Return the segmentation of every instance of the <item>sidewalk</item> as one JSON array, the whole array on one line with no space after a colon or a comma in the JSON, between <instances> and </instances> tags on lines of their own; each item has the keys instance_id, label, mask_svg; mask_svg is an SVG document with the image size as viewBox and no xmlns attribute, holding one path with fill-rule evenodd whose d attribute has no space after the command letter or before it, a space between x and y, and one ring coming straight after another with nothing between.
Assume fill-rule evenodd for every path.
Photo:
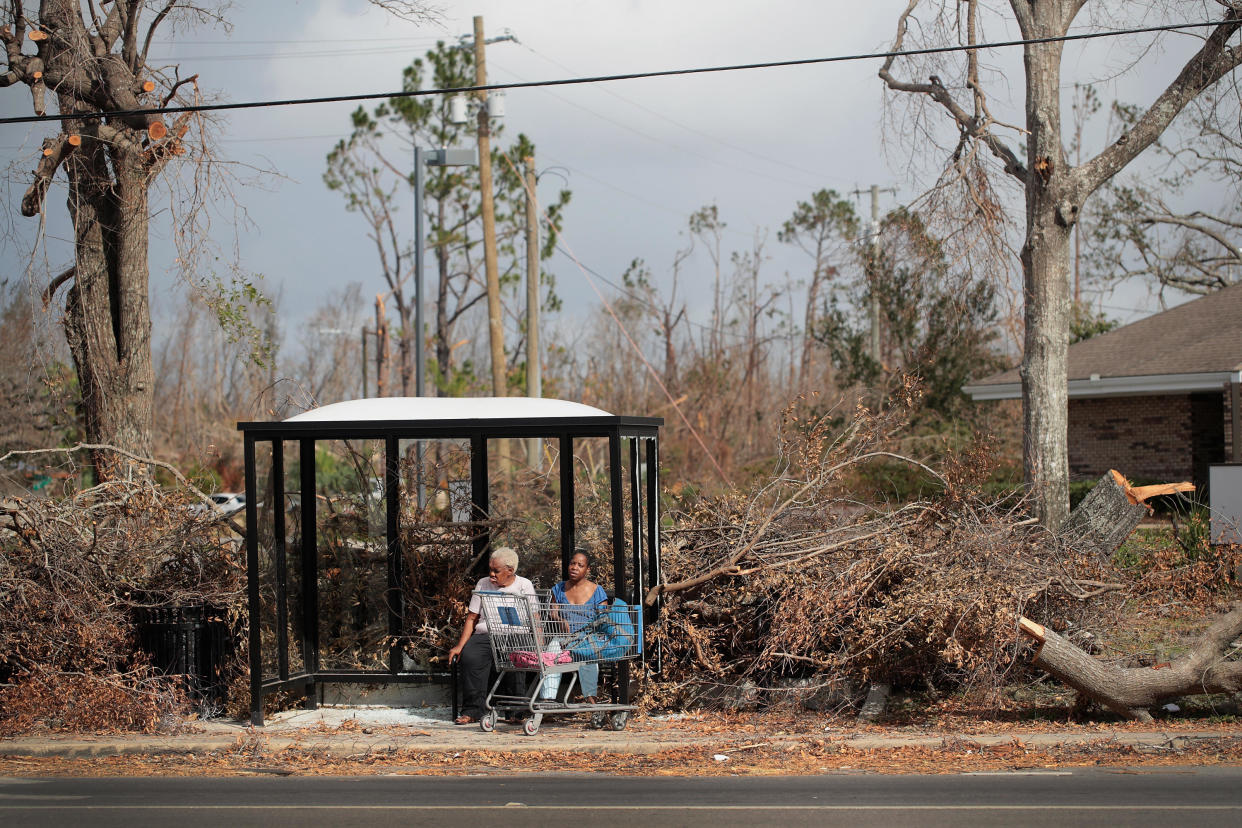
<instances>
[{"instance_id":1,"label":"sidewalk","mask_svg":"<svg viewBox=\"0 0 1242 828\"><path fill-rule=\"evenodd\" d=\"M449 720L448 708L418 710L366 707L322 707L312 711L294 710L270 716L266 728L252 728L243 723L218 720L190 723L171 733L82 736L53 734L0 740L0 756L83 758L143 754L202 755L215 752L252 751L275 752L287 749L347 756L416 751L432 753L467 751L649 754L691 746L718 753L755 747L801 746L813 737L859 750L884 750L915 746L934 748L949 744L973 743L985 747L1011 744L1015 737L1031 747L1095 743L1105 740L1118 746L1158 749L1179 749L1200 740L1238 737L1237 730L1134 730L982 734L934 732L884 735L829 728L816 734L778 732L771 734L713 732L681 727L677 718L647 717L632 719L623 732L590 729L583 716L546 716L536 736L525 736L518 725L498 724L494 733L483 733L477 725L455 726Z\"/></svg>"}]
</instances>

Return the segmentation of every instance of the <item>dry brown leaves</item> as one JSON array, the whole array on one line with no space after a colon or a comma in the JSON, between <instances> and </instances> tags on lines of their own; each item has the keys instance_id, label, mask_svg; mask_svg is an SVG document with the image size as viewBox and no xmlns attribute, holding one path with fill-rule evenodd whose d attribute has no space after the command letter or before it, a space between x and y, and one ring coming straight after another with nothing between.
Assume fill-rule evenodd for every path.
<instances>
[{"instance_id":1,"label":"dry brown leaves","mask_svg":"<svg viewBox=\"0 0 1242 828\"><path fill-rule=\"evenodd\" d=\"M1017 615L1035 616L1056 629L1091 628L1121 603L1115 591L1085 599L1094 584L1116 581L1118 573L1091 557L1067 549L1027 519L1015 503L992 503L979 496L979 486L989 469L986 447L944 460L939 471L906 459L940 484L936 499L889 507L866 506L849 498L849 472L863 463L899 457L891 451L918 400L917 387L909 385L904 398L880 414L860 408L844 427L834 426L830 418L788 411L783 442L784 468L775 480L757 490L703 501L670 532L663 562L668 582L682 586L665 594L662 622L650 636L664 651L667 683L654 689L655 703L736 704L737 696L721 691L703 693L704 686L751 686L773 698L790 697L790 685L817 686L854 687L876 680L924 688L964 690L998 701L1002 686L1023 669L1018 656L1023 648L1014 628Z\"/></svg>"},{"instance_id":2,"label":"dry brown leaves","mask_svg":"<svg viewBox=\"0 0 1242 828\"><path fill-rule=\"evenodd\" d=\"M0 695L0 733L46 730L152 730L163 718L183 710L186 696L176 681L158 677L136 652L132 613L138 608L173 605L211 605L235 620L240 609L244 573L234 536L188 510L189 501L148 481L107 483L62 500L33 497L9 503L0 516Z\"/></svg>"},{"instance_id":3,"label":"dry brown leaves","mask_svg":"<svg viewBox=\"0 0 1242 828\"><path fill-rule=\"evenodd\" d=\"M579 773L655 776L813 775L822 773L847 772L940 774L1044 768L1236 765L1242 763L1242 736L1172 740L1163 745L1129 746L1109 738L1039 747L1016 737L1001 745L984 745L966 738L946 738L937 746L905 745L888 748L856 748L834 737L815 737L769 744L734 742L712 747L680 747L652 753L476 750L447 751L383 750L363 754L335 755L327 751L284 750L268 753L217 751L206 754L142 755L74 759L9 756L0 757L0 775L17 776L227 776L261 774L286 775L408 775L457 776L470 774Z\"/></svg>"}]
</instances>

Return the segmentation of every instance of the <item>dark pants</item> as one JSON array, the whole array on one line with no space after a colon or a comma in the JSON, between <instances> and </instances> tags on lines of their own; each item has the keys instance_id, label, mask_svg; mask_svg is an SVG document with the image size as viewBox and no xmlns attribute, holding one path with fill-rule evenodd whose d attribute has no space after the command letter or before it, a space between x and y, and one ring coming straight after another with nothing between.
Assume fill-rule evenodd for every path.
<instances>
[{"instance_id":1,"label":"dark pants","mask_svg":"<svg viewBox=\"0 0 1242 828\"><path fill-rule=\"evenodd\" d=\"M461 714L479 719L484 712L487 695L495 674L489 635L485 633L474 633L467 642L460 655L459 676L462 689L462 703ZM522 673L509 673L498 691L503 695L523 695L527 690L527 684Z\"/></svg>"}]
</instances>

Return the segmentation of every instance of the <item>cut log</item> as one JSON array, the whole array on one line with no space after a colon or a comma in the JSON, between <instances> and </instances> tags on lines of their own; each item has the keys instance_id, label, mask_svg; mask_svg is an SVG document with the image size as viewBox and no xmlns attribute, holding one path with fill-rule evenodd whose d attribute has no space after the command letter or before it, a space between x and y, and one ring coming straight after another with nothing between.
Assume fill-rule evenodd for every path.
<instances>
[{"instance_id":1,"label":"cut log","mask_svg":"<svg viewBox=\"0 0 1242 828\"><path fill-rule=\"evenodd\" d=\"M1055 632L1026 618L1019 618L1019 630L1039 643L1031 663L1088 698L1117 713L1143 721L1151 721L1150 709L1167 699L1200 694L1233 693L1242 690L1242 662L1224 660L1223 655L1242 631L1242 602L1213 623L1188 655L1175 661L1142 668L1121 668L1096 659Z\"/></svg>"},{"instance_id":2,"label":"cut log","mask_svg":"<svg viewBox=\"0 0 1242 828\"><path fill-rule=\"evenodd\" d=\"M1061 535L1071 547L1092 552L1106 558L1113 554L1138 525L1142 518L1150 511L1144 500L1157 495L1194 490L1193 484L1187 482L1164 484L1134 488L1117 470L1109 470L1073 511L1062 528Z\"/></svg>"},{"instance_id":3,"label":"cut log","mask_svg":"<svg viewBox=\"0 0 1242 828\"><path fill-rule=\"evenodd\" d=\"M161 121L157 120L150 123L147 129L148 135L152 141L156 141L160 140L166 136L168 132L166 125Z\"/></svg>"},{"instance_id":4,"label":"cut log","mask_svg":"<svg viewBox=\"0 0 1242 828\"><path fill-rule=\"evenodd\" d=\"M32 29L28 36L31 41L37 42L46 40L50 37L46 32L36 29Z\"/></svg>"},{"instance_id":5,"label":"cut log","mask_svg":"<svg viewBox=\"0 0 1242 828\"><path fill-rule=\"evenodd\" d=\"M66 139L67 143L71 146L76 147L80 146L82 141L81 135L77 134L69 134Z\"/></svg>"}]
</instances>

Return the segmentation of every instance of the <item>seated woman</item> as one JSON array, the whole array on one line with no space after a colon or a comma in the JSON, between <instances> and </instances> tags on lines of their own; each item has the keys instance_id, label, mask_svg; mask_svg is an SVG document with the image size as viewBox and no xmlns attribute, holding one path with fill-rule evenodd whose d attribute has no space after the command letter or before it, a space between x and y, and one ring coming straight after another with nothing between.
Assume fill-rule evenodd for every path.
<instances>
[{"instance_id":1,"label":"seated woman","mask_svg":"<svg viewBox=\"0 0 1242 828\"><path fill-rule=\"evenodd\" d=\"M465 624L458 643L449 651L448 658L450 664L459 658L463 700L461 714L455 720L455 724L462 725L477 722L483 714L493 662L491 647L486 621L480 617L481 605L479 597L475 595L471 599ZM537 595L533 585L528 579L516 575L518 556L510 547L497 547L489 559L489 577L479 580L474 589L485 591L500 591L515 594Z\"/></svg>"},{"instance_id":2,"label":"seated woman","mask_svg":"<svg viewBox=\"0 0 1242 828\"><path fill-rule=\"evenodd\" d=\"M592 622L607 603L607 594L603 588L589 579L591 560L587 552L578 549L572 556L568 565L568 579L552 587L553 604L565 605L557 611L571 634ZM597 663L585 663L578 670L581 693L586 703L595 704L598 691L599 667Z\"/></svg>"}]
</instances>

